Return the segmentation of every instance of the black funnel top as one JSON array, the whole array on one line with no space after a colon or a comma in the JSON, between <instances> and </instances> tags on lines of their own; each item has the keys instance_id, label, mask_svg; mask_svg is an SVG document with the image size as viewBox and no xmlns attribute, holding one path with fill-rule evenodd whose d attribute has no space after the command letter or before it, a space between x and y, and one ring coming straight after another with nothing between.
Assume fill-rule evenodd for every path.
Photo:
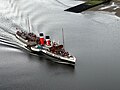
<instances>
[{"instance_id":1,"label":"black funnel top","mask_svg":"<svg viewBox=\"0 0 120 90\"><path fill-rule=\"evenodd\" d=\"M50 39L50 36L46 36L46 39Z\"/></svg>"},{"instance_id":2,"label":"black funnel top","mask_svg":"<svg viewBox=\"0 0 120 90\"><path fill-rule=\"evenodd\" d=\"M41 36L44 36L44 34L42 33L38 34Z\"/></svg>"}]
</instances>

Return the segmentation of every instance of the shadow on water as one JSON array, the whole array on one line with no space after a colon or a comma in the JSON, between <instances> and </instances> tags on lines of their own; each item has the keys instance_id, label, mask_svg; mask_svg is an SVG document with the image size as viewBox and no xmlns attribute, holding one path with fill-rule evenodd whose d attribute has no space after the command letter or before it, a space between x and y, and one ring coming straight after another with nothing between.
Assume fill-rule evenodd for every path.
<instances>
[{"instance_id":1,"label":"shadow on water","mask_svg":"<svg viewBox=\"0 0 120 90\"><path fill-rule=\"evenodd\" d=\"M73 69L74 70L75 69L75 65L73 65L69 63L63 63L60 61L53 58L50 58L45 55L40 53L39 55L37 54L27 52L28 56L30 59L28 60L33 61L35 61L39 63L43 63L43 61L45 65L46 64L48 68L52 68L61 67L69 69Z\"/></svg>"},{"instance_id":2,"label":"shadow on water","mask_svg":"<svg viewBox=\"0 0 120 90\"><path fill-rule=\"evenodd\" d=\"M75 66L74 65L66 64L62 64L59 62L55 62L55 59L51 59L51 58L44 56L46 55L40 54L39 55L27 52L27 56L29 59L29 61L34 63L35 62L39 64L39 65L41 69L41 66L47 69L47 71L49 71L55 74L56 75L65 74L69 74L74 75L75 71Z\"/></svg>"}]
</instances>

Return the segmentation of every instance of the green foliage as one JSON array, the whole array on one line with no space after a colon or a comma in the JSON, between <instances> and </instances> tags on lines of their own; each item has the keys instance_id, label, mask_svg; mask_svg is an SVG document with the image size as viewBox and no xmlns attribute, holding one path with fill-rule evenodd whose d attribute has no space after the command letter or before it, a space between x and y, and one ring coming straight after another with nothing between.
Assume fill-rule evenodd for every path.
<instances>
[{"instance_id":1,"label":"green foliage","mask_svg":"<svg viewBox=\"0 0 120 90\"><path fill-rule=\"evenodd\" d=\"M85 3L89 5L94 5L99 4L103 2L103 0L89 0Z\"/></svg>"}]
</instances>

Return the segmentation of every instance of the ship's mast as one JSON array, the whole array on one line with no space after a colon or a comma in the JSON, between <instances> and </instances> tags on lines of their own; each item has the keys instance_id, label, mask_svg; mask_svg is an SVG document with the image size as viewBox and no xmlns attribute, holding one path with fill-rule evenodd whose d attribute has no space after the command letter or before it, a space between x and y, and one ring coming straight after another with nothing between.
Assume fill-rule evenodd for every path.
<instances>
[{"instance_id":1,"label":"ship's mast","mask_svg":"<svg viewBox=\"0 0 120 90\"><path fill-rule=\"evenodd\" d=\"M64 36L64 32L62 27L62 33L63 45L64 49L65 47Z\"/></svg>"},{"instance_id":2,"label":"ship's mast","mask_svg":"<svg viewBox=\"0 0 120 90\"><path fill-rule=\"evenodd\" d=\"M27 20L28 24L29 34L30 32L30 28L31 30L30 25L29 16L27 16Z\"/></svg>"}]
</instances>

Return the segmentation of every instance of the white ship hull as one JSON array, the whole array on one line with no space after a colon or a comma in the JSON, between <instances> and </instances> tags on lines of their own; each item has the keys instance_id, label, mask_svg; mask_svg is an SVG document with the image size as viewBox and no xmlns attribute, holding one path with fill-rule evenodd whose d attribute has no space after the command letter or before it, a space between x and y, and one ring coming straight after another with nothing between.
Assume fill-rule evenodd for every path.
<instances>
[{"instance_id":1,"label":"white ship hull","mask_svg":"<svg viewBox=\"0 0 120 90\"><path fill-rule=\"evenodd\" d=\"M31 49L32 51L38 53L36 52L40 53L44 53L42 54L47 55L53 58L59 59L65 62L69 62L70 63L75 64L76 60L77 59L73 56L69 57L65 57L52 53L45 49L44 50L44 46L43 49L38 49L34 47L31 47Z\"/></svg>"},{"instance_id":2,"label":"white ship hull","mask_svg":"<svg viewBox=\"0 0 120 90\"><path fill-rule=\"evenodd\" d=\"M16 34L15 33L16 38L20 40L22 42L27 45L28 43L27 44L28 40L25 40Z\"/></svg>"},{"instance_id":3,"label":"white ship hull","mask_svg":"<svg viewBox=\"0 0 120 90\"><path fill-rule=\"evenodd\" d=\"M40 50L47 55L48 55L54 58L59 59L65 62L69 62L70 63L75 64L76 60L76 58L74 56L70 57L65 57L55 54L52 53L46 50Z\"/></svg>"}]
</instances>

